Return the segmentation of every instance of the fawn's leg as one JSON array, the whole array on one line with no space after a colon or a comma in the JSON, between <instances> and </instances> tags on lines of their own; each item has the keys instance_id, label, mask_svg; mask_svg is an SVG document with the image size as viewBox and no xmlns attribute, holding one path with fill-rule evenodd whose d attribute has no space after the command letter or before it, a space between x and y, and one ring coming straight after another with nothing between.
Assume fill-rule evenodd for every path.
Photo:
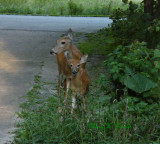
<instances>
[{"instance_id":1,"label":"fawn's leg","mask_svg":"<svg viewBox=\"0 0 160 144\"><path fill-rule=\"evenodd\" d=\"M72 94L72 101L71 114L73 114L73 112L76 107L76 94Z\"/></svg>"}]
</instances>

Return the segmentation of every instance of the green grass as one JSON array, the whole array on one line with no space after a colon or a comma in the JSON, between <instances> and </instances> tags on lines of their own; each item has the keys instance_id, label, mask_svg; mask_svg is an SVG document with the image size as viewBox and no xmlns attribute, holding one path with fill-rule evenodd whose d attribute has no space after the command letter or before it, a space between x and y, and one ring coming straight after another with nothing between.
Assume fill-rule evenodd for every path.
<instances>
[{"instance_id":1,"label":"green grass","mask_svg":"<svg viewBox=\"0 0 160 144\"><path fill-rule=\"evenodd\" d=\"M81 1L77 0L72 1L68 0L0 0L0 13L5 14L12 14L39 15L55 15L55 16L59 15L63 15L90 16L105 16L111 14L115 8L122 7L126 8L127 6L123 4L121 0L79 0ZM141 2L141 0L132 0L135 1L137 4L137 2Z\"/></svg>"},{"instance_id":2,"label":"green grass","mask_svg":"<svg viewBox=\"0 0 160 144\"><path fill-rule=\"evenodd\" d=\"M119 103L115 99L116 93L113 92L109 94L105 93L102 88L107 86L108 90L112 89L111 88L111 84L109 80L106 76L102 75L99 78L99 74L102 68L99 66L97 72L97 67L91 69L94 74L94 79L91 84L90 91L87 95L87 101L88 103L87 108L87 112L85 113L81 111L81 107L75 111L74 115L70 115L70 107L67 109L65 109L63 115L58 112L58 106L63 104L58 103L58 97L55 93L50 97L42 96L40 91L47 85L49 86L53 86L53 83L47 82L43 82L40 75L36 75L34 79L35 83L33 87L28 93L26 97L28 99L21 105L22 111L17 114L21 120L15 125L19 128L15 131L14 144L51 144L55 143L60 144L111 144L117 144L136 143L140 144L147 143L152 143L154 140L154 144L158 144L160 141L159 132L158 130L160 119L158 119L159 115L159 110L160 103L157 102L154 106L152 105L148 105L144 102L140 102L140 99L131 97L126 94ZM71 96L69 96L69 105L71 105Z\"/></svg>"}]
</instances>

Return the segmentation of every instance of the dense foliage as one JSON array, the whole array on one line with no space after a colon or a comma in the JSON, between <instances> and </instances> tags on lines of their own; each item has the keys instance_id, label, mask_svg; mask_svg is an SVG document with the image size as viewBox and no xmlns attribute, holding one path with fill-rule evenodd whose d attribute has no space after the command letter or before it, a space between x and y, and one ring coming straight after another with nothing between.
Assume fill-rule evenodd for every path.
<instances>
[{"instance_id":1,"label":"dense foliage","mask_svg":"<svg viewBox=\"0 0 160 144\"><path fill-rule=\"evenodd\" d=\"M160 105L159 101L160 99L160 48L160 19L156 16L149 13L144 13L143 5L139 6L130 2L128 10L117 9L111 17L113 21L109 28L104 29L100 30L97 34L89 35L88 41L80 43L80 47L84 52L88 51L91 53L93 52L104 53L107 57L106 61L104 62L107 72L101 75L100 80L101 90L106 92L106 93L113 98L109 101L114 103L115 99L119 102L115 104L117 109L120 108L123 112L119 118L120 121L125 114L125 109L121 109L120 105L124 100L128 100L130 104L125 105L128 109L127 117L131 125L135 128L139 124L138 119L142 121L143 128L139 127L137 133L141 138L139 140L134 137L134 133L129 139L137 142L141 142L142 137L146 137L145 143L152 141L159 143L159 123L158 119L160 119L159 107ZM154 121L154 125L157 127L151 132L146 130L150 128L151 121ZM107 102L104 106L110 105ZM95 44L97 44L94 47L94 41L96 41ZM132 116L136 116L135 120ZM99 41L99 48L97 45ZM154 110L154 113L150 112ZM132 123L134 120L134 124ZM98 49L97 51L96 46Z\"/></svg>"},{"instance_id":2,"label":"dense foliage","mask_svg":"<svg viewBox=\"0 0 160 144\"><path fill-rule=\"evenodd\" d=\"M157 16L156 19L149 13L143 13L143 7L137 5L130 2L128 10L124 11L120 9L116 10L112 16L113 22L108 30L106 28L106 32L108 35L108 41L109 39L108 48L110 49L112 48L113 50L108 56L107 60L105 62L106 67L110 74L109 78L112 82L113 86L109 93L113 93L115 90L115 97L119 101L123 101L126 96L130 96L134 99L135 97L139 99L138 101L131 100L133 105L134 105L134 109L130 108L136 113L143 112L143 116L140 116L140 119L147 119L149 120L154 119L154 124L159 125L159 122L154 117L160 118L160 114L158 108L159 107L160 93L159 87L160 87L160 41L159 42L160 36L160 20ZM160 135L155 136L157 137L150 137L149 139L155 140L159 141ZM155 114L151 116L151 112L149 107L152 107L155 113ZM145 122L144 129L148 127L150 121ZM144 108L142 111L140 109L136 110L140 105ZM104 90L109 91L106 87L102 86ZM145 136L145 133L139 134ZM156 104L157 108L153 108ZM155 131L152 133L156 133Z\"/></svg>"},{"instance_id":3,"label":"dense foliage","mask_svg":"<svg viewBox=\"0 0 160 144\"><path fill-rule=\"evenodd\" d=\"M142 8L137 5L130 3L130 7L127 11L123 11L118 9L112 17L113 18L113 22L107 32L109 36L109 40L112 40L108 46L113 48L113 52L110 53L107 61L106 59L106 65L107 65L112 76L113 81L118 82L122 85L126 87L139 94L146 94L146 92L154 91L153 88L158 88L159 78L159 48L160 40L159 42L160 36L160 20L156 19L152 21L149 14L143 13ZM125 14L128 17L124 18ZM149 95L153 96L152 94ZM156 97L159 98L159 96Z\"/></svg>"}]
</instances>

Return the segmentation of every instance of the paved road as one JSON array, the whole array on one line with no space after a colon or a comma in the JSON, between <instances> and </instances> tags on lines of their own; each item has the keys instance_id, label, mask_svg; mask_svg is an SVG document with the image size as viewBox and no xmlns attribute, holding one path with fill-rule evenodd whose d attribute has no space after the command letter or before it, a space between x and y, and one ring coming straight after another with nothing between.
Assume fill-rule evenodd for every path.
<instances>
[{"instance_id":1,"label":"paved road","mask_svg":"<svg viewBox=\"0 0 160 144\"><path fill-rule=\"evenodd\" d=\"M102 17L64 17L38 16L14 16L10 15L8 16L4 15L1 15L0 18L0 30L22 30L47 31L52 32L50 31L58 32L62 32L66 31L66 29L71 28L74 30L72 31L81 32L92 32L107 26L107 25L113 21L109 19Z\"/></svg>"},{"instance_id":2,"label":"paved road","mask_svg":"<svg viewBox=\"0 0 160 144\"><path fill-rule=\"evenodd\" d=\"M71 28L76 32L92 32L107 26L112 21L107 18L103 18L79 17L54 17L46 16L48 17L40 16L24 16L0 15L0 144L9 143L11 135L7 133L12 130L15 118L14 113L19 110L18 105L19 107L20 102L24 100L22 97L31 89L33 82L34 75L38 74L39 70L39 65L41 61L45 61L47 64L44 70L44 74L54 81L57 76L57 68L56 61L55 57L51 57L49 54L49 50L54 46L56 41L60 36L63 33L69 28Z\"/></svg>"}]
</instances>

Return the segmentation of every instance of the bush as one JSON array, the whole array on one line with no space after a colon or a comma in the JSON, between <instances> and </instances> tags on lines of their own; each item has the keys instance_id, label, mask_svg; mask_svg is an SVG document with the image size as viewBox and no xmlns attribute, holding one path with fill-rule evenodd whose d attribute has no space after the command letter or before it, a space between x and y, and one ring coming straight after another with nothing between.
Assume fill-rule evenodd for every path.
<instances>
[{"instance_id":1,"label":"bush","mask_svg":"<svg viewBox=\"0 0 160 144\"><path fill-rule=\"evenodd\" d=\"M152 20L150 15L142 12L142 7L137 5L130 2L129 7L126 11L119 9L115 10L114 14L110 17L113 19L113 23L109 26L111 27L106 30L108 36L107 41L107 45L106 49L112 49L113 51L109 54L107 59L105 63L111 75L110 77L115 87L115 90L119 90L123 91L126 88L128 93L129 91L129 95L136 96L143 98L145 97L148 102L154 100L154 101L160 98L158 93L159 93L158 86L159 88L159 57L157 56L159 51L159 46L160 42L158 41L160 38L160 23L158 19ZM121 95L123 92L119 93L117 95Z\"/></svg>"},{"instance_id":2,"label":"bush","mask_svg":"<svg viewBox=\"0 0 160 144\"><path fill-rule=\"evenodd\" d=\"M118 46L113 52L109 54L109 57L105 62L112 76L113 77L111 77L114 82L119 82L125 87L130 89L138 94L142 95L149 91L153 91L153 88L158 88L159 76L159 61L156 60L160 55L157 55L157 50L159 53L159 49L154 50L150 49L147 48L147 44L144 42L135 41L135 42L128 46ZM156 97L159 98L159 95ZM149 96L152 97L152 96L153 95Z\"/></svg>"},{"instance_id":3,"label":"bush","mask_svg":"<svg viewBox=\"0 0 160 144\"><path fill-rule=\"evenodd\" d=\"M113 22L110 29L108 29L108 34L110 39L114 40L113 42L109 44L110 47L114 47L115 48L119 45L123 45L125 46L130 44L136 40L140 41L140 42L144 41L148 43L147 47L150 48L154 49L160 42L158 41L160 38L160 25L160 21L158 20L151 21L151 17L149 14L143 13L143 9L140 5L138 8L138 5L130 3L130 4L129 8L125 11L121 9L117 9L111 17L113 20Z\"/></svg>"},{"instance_id":4,"label":"bush","mask_svg":"<svg viewBox=\"0 0 160 144\"><path fill-rule=\"evenodd\" d=\"M83 10L83 6L82 5L78 5L71 0L68 2L69 13L70 15L74 15L81 14Z\"/></svg>"}]
</instances>

